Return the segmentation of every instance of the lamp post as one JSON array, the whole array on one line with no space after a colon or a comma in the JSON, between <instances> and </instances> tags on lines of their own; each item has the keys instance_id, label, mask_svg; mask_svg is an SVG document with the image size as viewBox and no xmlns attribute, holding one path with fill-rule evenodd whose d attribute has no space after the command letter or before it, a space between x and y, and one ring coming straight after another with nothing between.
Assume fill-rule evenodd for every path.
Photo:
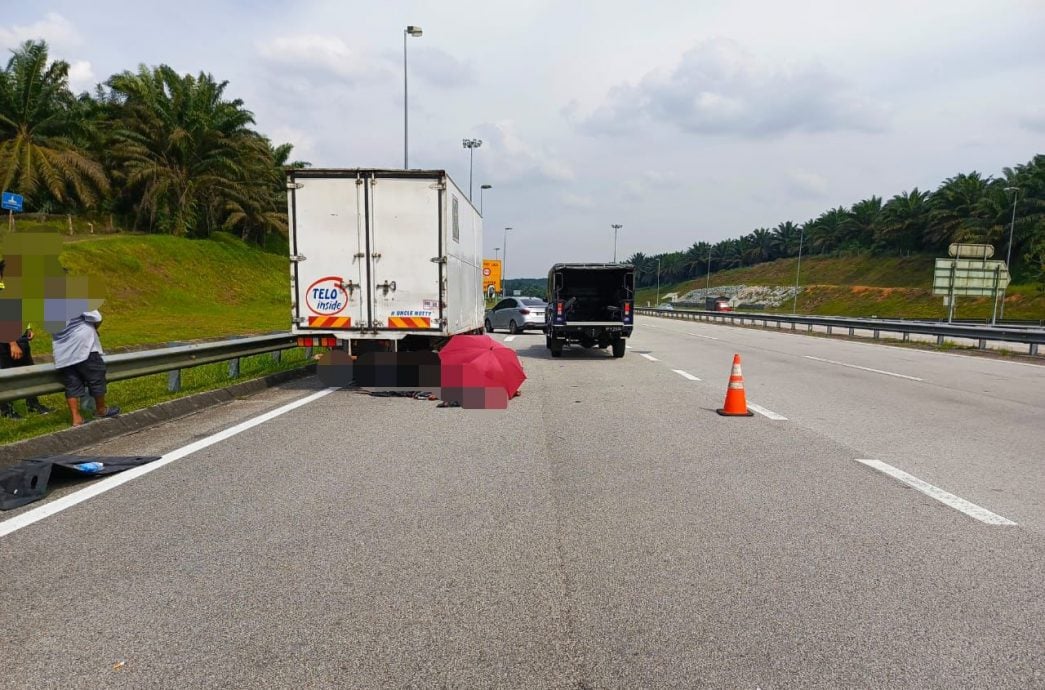
<instances>
[{"instance_id":1,"label":"lamp post","mask_svg":"<svg viewBox=\"0 0 1045 690\"><path fill-rule=\"evenodd\" d=\"M502 269L502 281L503 285L502 292L502 296L507 296L507 252L508 246L507 239L508 233L513 227L506 227L504 233L503 249L504 253Z\"/></svg>"},{"instance_id":2,"label":"lamp post","mask_svg":"<svg viewBox=\"0 0 1045 690\"><path fill-rule=\"evenodd\" d=\"M1020 190L1018 187L1006 187L1005 192L1014 191L1013 207L1010 228L1010 234L1007 252L1006 267L1010 272L1010 281L1011 279L1011 272L1010 265L1014 231L1014 226L1017 203ZM1000 308L1000 318L1004 319L1004 301L1007 290L1007 285L1005 291L1003 291L1002 300Z\"/></svg>"},{"instance_id":3,"label":"lamp post","mask_svg":"<svg viewBox=\"0 0 1045 690\"><path fill-rule=\"evenodd\" d=\"M799 285L799 281L801 258L804 239L804 224L800 229L800 244L796 269L796 273L795 292L793 296L793 315L796 314L797 304L797 297Z\"/></svg>"},{"instance_id":4,"label":"lamp post","mask_svg":"<svg viewBox=\"0 0 1045 690\"><path fill-rule=\"evenodd\" d=\"M499 255L500 249L499 247L495 247L495 260L499 260Z\"/></svg>"},{"instance_id":5,"label":"lamp post","mask_svg":"<svg viewBox=\"0 0 1045 690\"><path fill-rule=\"evenodd\" d=\"M614 247L613 262L616 263L617 259L617 253L616 255L617 247L617 234L622 225L618 224L611 224L611 226L614 230Z\"/></svg>"},{"instance_id":6,"label":"lamp post","mask_svg":"<svg viewBox=\"0 0 1045 690\"><path fill-rule=\"evenodd\" d=\"M705 300L707 299L710 288L710 281L711 265L712 253L711 248L709 245L708 256L708 264L706 274L706 279Z\"/></svg>"},{"instance_id":7,"label":"lamp post","mask_svg":"<svg viewBox=\"0 0 1045 690\"><path fill-rule=\"evenodd\" d=\"M472 197L472 166L474 149L479 147L482 145L482 141L478 139L463 139L463 147L469 149L470 164L469 171L469 200L471 203Z\"/></svg>"},{"instance_id":8,"label":"lamp post","mask_svg":"<svg viewBox=\"0 0 1045 690\"><path fill-rule=\"evenodd\" d=\"M493 187L489 184L483 184L480 188L480 215L484 214L483 213L483 190L490 189Z\"/></svg>"},{"instance_id":9,"label":"lamp post","mask_svg":"<svg viewBox=\"0 0 1045 690\"><path fill-rule=\"evenodd\" d=\"M661 263L661 259L662 258L658 257L657 284L657 299L656 303L658 308L660 303L660 279Z\"/></svg>"},{"instance_id":10,"label":"lamp post","mask_svg":"<svg viewBox=\"0 0 1045 690\"><path fill-rule=\"evenodd\" d=\"M416 26L407 26L404 30L404 169L408 169L408 125L407 102L408 93L407 86L407 40L408 36L419 37L423 34L420 27Z\"/></svg>"}]
</instances>

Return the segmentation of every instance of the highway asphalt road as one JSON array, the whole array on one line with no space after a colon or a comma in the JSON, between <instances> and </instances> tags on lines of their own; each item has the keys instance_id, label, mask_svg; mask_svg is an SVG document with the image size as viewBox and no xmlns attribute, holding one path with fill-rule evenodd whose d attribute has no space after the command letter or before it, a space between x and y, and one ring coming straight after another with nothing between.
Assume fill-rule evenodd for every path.
<instances>
[{"instance_id":1,"label":"highway asphalt road","mask_svg":"<svg viewBox=\"0 0 1045 690\"><path fill-rule=\"evenodd\" d=\"M680 687L767 688L798 687L1045 687L1045 478L1045 368L1017 363L643 317L626 356L616 361L602 351L568 350L561 359L549 358L540 333L511 338L530 377L508 411L476 411L343 390L325 392L310 378L90 449L100 455L165 455L155 469L75 504L120 476L58 488L43 507L65 508L39 520L41 503L0 515L0 687L516 687L539 688ZM734 352L741 354L747 397L762 411L753 417L719 417Z\"/></svg>"}]
</instances>

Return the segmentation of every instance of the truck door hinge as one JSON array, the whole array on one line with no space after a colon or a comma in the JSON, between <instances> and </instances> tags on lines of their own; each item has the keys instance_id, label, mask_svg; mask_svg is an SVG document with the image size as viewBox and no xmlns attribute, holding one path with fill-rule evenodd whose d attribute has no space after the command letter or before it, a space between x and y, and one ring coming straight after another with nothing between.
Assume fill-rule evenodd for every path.
<instances>
[{"instance_id":1,"label":"truck door hinge","mask_svg":"<svg viewBox=\"0 0 1045 690\"><path fill-rule=\"evenodd\" d=\"M396 291L396 282L392 281L390 282L386 280L383 284L374 285L375 287L383 290L386 297L389 291L394 292Z\"/></svg>"},{"instance_id":2,"label":"truck door hinge","mask_svg":"<svg viewBox=\"0 0 1045 690\"><path fill-rule=\"evenodd\" d=\"M430 185L430 189L442 191L446 189L446 184L437 182Z\"/></svg>"},{"instance_id":3,"label":"truck door hinge","mask_svg":"<svg viewBox=\"0 0 1045 690\"><path fill-rule=\"evenodd\" d=\"M293 320L294 323L298 325L306 325L308 320L307 317L295 317Z\"/></svg>"},{"instance_id":4,"label":"truck door hinge","mask_svg":"<svg viewBox=\"0 0 1045 690\"><path fill-rule=\"evenodd\" d=\"M288 259L292 262L298 262L305 261L307 257L298 253L297 255L291 255Z\"/></svg>"},{"instance_id":5,"label":"truck door hinge","mask_svg":"<svg viewBox=\"0 0 1045 690\"><path fill-rule=\"evenodd\" d=\"M447 257L443 256L441 257L434 257L430 259L431 262L441 264L446 264L447 262Z\"/></svg>"},{"instance_id":6,"label":"truck door hinge","mask_svg":"<svg viewBox=\"0 0 1045 690\"><path fill-rule=\"evenodd\" d=\"M301 183L287 183L287 189L290 190L294 190L303 188L304 185Z\"/></svg>"},{"instance_id":7,"label":"truck door hinge","mask_svg":"<svg viewBox=\"0 0 1045 690\"><path fill-rule=\"evenodd\" d=\"M343 281L340 285L343 289L347 290L350 297L354 290L360 286L356 284L350 279L347 281Z\"/></svg>"},{"instance_id":8,"label":"truck door hinge","mask_svg":"<svg viewBox=\"0 0 1045 690\"><path fill-rule=\"evenodd\" d=\"M365 181L361 178L357 178L356 181L356 185L359 186L363 184L364 182Z\"/></svg>"},{"instance_id":9,"label":"truck door hinge","mask_svg":"<svg viewBox=\"0 0 1045 690\"><path fill-rule=\"evenodd\" d=\"M381 253L379 252L375 252L371 254L371 257L376 259L381 258Z\"/></svg>"}]
</instances>

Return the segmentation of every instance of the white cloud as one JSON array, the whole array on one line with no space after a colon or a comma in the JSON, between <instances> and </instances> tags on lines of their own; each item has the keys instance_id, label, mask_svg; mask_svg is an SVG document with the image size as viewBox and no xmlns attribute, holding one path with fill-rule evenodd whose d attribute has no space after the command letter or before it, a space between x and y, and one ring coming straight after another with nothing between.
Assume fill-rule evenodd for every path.
<instances>
[{"instance_id":1,"label":"white cloud","mask_svg":"<svg viewBox=\"0 0 1045 690\"><path fill-rule=\"evenodd\" d=\"M590 196L571 193L565 193L560 196L560 200L563 206L567 208L582 210L594 209L597 205L595 199Z\"/></svg>"},{"instance_id":2,"label":"white cloud","mask_svg":"<svg viewBox=\"0 0 1045 690\"><path fill-rule=\"evenodd\" d=\"M362 51L351 48L340 38L330 36L301 34L279 37L260 44L258 50L262 58L275 70L294 74L313 82L333 78L342 83L353 85L363 82L380 81L388 78L389 72L382 61L373 59Z\"/></svg>"},{"instance_id":3,"label":"white cloud","mask_svg":"<svg viewBox=\"0 0 1045 690\"><path fill-rule=\"evenodd\" d=\"M491 179L498 182L527 180L561 182L575 180L575 173L566 162L557 157L555 153L547 148L524 141L517 131L514 121L507 120L480 127L485 157L485 167L493 173Z\"/></svg>"},{"instance_id":4,"label":"white cloud","mask_svg":"<svg viewBox=\"0 0 1045 690\"><path fill-rule=\"evenodd\" d=\"M278 126L268 129L267 135L275 147L285 143L293 144L293 149L291 153L291 160L310 160L316 153L316 142L315 137L302 130L288 126Z\"/></svg>"},{"instance_id":5,"label":"white cloud","mask_svg":"<svg viewBox=\"0 0 1045 690\"><path fill-rule=\"evenodd\" d=\"M457 88L473 84L475 80L475 72L471 65L438 48L424 47L411 50L409 55L408 66L412 78L415 76L436 86L447 88Z\"/></svg>"},{"instance_id":6,"label":"white cloud","mask_svg":"<svg viewBox=\"0 0 1045 690\"><path fill-rule=\"evenodd\" d=\"M15 25L8 27L0 26L0 49L15 49L27 40L43 40L47 42L50 48L60 50L79 47L83 42L82 37L73 25L63 16L57 13L51 12L42 19L27 25Z\"/></svg>"},{"instance_id":7,"label":"white cloud","mask_svg":"<svg viewBox=\"0 0 1045 690\"><path fill-rule=\"evenodd\" d=\"M815 173L799 169L795 169L785 172L785 185L788 191L796 196L808 198L821 198L827 195L828 189L828 180L824 177Z\"/></svg>"},{"instance_id":8,"label":"white cloud","mask_svg":"<svg viewBox=\"0 0 1045 690\"><path fill-rule=\"evenodd\" d=\"M92 89L97 83L97 81L90 62L86 61L74 61L70 66L68 76L70 88L74 93Z\"/></svg>"},{"instance_id":9,"label":"white cloud","mask_svg":"<svg viewBox=\"0 0 1045 690\"><path fill-rule=\"evenodd\" d=\"M736 134L753 138L795 131L820 132L838 130L878 131L884 127L886 112L882 106L858 94L843 80L816 64L782 64L760 61L732 40L718 38L704 42L686 52L672 69L654 69L635 84L621 84L611 89L605 101L582 124L592 132L615 133L635 131L643 125L669 124L683 131L698 134Z\"/></svg>"}]
</instances>

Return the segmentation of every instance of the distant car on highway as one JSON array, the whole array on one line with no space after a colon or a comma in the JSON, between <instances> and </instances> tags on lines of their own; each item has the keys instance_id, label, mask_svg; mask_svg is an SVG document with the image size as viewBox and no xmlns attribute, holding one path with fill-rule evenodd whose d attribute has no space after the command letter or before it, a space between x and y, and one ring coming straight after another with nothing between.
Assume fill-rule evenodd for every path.
<instances>
[{"instance_id":1,"label":"distant car on highway","mask_svg":"<svg viewBox=\"0 0 1045 690\"><path fill-rule=\"evenodd\" d=\"M533 297L509 297L502 300L486 311L485 320L485 327L488 333L500 329L507 329L509 333L515 334L527 330L545 330L545 311L548 305L544 300Z\"/></svg>"}]
</instances>

